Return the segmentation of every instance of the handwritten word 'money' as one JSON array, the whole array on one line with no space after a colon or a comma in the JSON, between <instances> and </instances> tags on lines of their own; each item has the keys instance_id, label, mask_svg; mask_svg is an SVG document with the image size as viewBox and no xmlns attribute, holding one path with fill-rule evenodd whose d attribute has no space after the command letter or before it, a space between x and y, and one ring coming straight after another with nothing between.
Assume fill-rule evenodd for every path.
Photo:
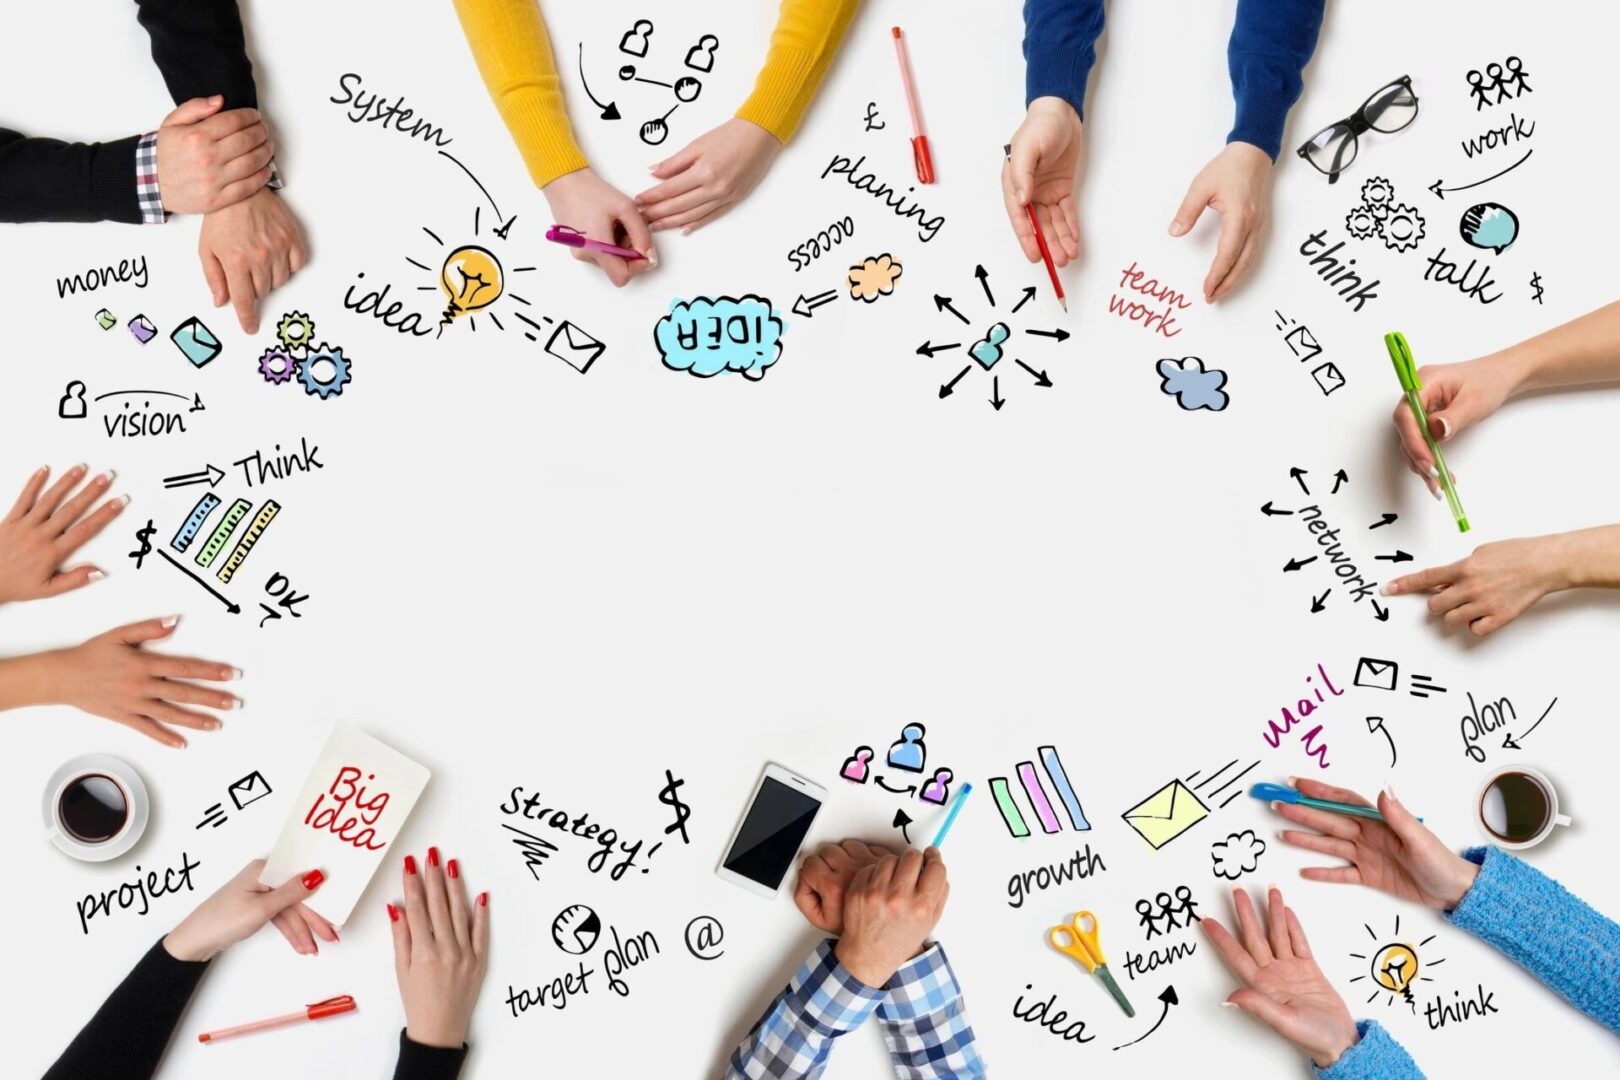
<instances>
[{"instance_id":1,"label":"handwritten word 'money'","mask_svg":"<svg viewBox=\"0 0 1620 1080\"><path fill-rule=\"evenodd\" d=\"M1174 310L1183 310L1192 306L1183 293L1161 284L1156 278L1147 278L1134 262L1123 270L1119 288L1132 290L1158 301L1164 301L1166 305L1162 313L1138 301L1123 299L1116 294L1109 298L1109 311L1133 322L1139 322L1145 329L1157 331L1167 338L1177 336L1182 329L1169 330L1176 320L1173 315Z\"/></svg>"},{"instance_id":2,"label":"handwritten word 'money'","mask_svg":"<svg viewBox=\"0 0 1620 1080\"><path fill-rule=\"evenodd\" d=\"M366 787L357 783L363 771L353 766L342 766L327 791L319 794L304 818L304 823L314 829L327 831L357 848L373 851L386 847L386 841L377 841L375 827L390 798L388 791L368 797ZM375 774L366 774L366 780L375 780ZM351 803L355 812L348 813ZM329 796L332 801L323 806Z\"/></svg>"},{"instance_id":3,"label":"handwritten word 'money'","mask_svg":"<svg viewBox=\"0 0 1620 1080\"><path fill-rule=\"evenodd\" d=\"M190 874L200 866L200 862L191 860L184 851L179 869L165 868L160 888L158 871L142 872L142 867L137 864L135 881L98 893L87 894L77 907L83 933L88 934L88 922L99 912L104 916L110 916L115 903L120 910L126 910L140 902L139 915L145 915L150 911L150 900L181 891L195 891Z\"/></svg>"},{"instance_id":4,"label":"handwritten word 'money'","mask_svg":"<svg viewBox=\"0 0 1620 1080\"><path fill-rule=\"evenodd\" d=\"M113 283L133 282L137 288L145 288L149 280L147 262L144 255L135 260L122 260L115 266L109 265L103 268L93 268L69 277L56 279L59 299L79 291L90 292Z\"/></svg>"},{"instance_id":5,"label":"handwritten word 'money'","mask_svg":"<svg viewBox=\"0 0 1620 1080\"><path fill-rule=\"evenodd\" d=\"M1299 249L1300 255L1313 256L1308 263L1327 284L1336 287L1346 303L1353 303L1357 312L1361 311L1367 300L1378 298L1374 289L1381 284L1381 278L1364 283L1364 279L1349 267L1356 265L1356 259L1352 257L1343 263L1334 255L1345 247L1342 241L1329 247L1325 246L1326 229L1309 235Z\"/></svg>"},{"instance_id":6,"label":"handwritten word 'money'","mask_svg":"<svg viewBox=\"0 0 1620 1080\"><path fill-rule=\"evenodd\" d=\"M328 99L332 103L342 105L353 102L355 107L346 114L352 123L378 122L386 130L393 121L394 129L412 138L421 137L424 142L431 142L440 147L450 144L453 140L443 136L443 129L420 118L408 127L407 122L415 115L413 110L404 106L403 95L391 104L375 92L368 93L360 89L361 76L354 73L346 73L338 80L343 97L334 96Z\"/></svg>"},{"instance_id":7,"label":"handwritten word 'money'","mask_svg":"<svg viewBox=\"0 0 1620 1080\"><path fill-rule=\"evenodd\" d=\"M925 243L932 240L945 223L944 214L926 218L927 211L914 201L909 209L904 209L908 198L882 182L872 173L855 174L865 162L865 155L856 160L835 155L821 174L821 180L831 175L842 175L854 189L865 192L882 201L901 219L918 221L918 238ZM909 186L906 191L915 192L915 186Z\"/></svg>"},{"instance_id":8,"label":"handwritten word 'money'","mask_svg":"<svg viewBox=\"0 0 1620 1080\"><path fill-rule=\"evenodd\" d=\"M588 812L572 818L566 810L539 805L543 796L535 792L524 799L524 787L518 786L511 789L508 800L500 805L501 812L545 824L552 829L593 841L600 847L587 859L587 866L594 873L600 872L615 847L626 857L613 867L609 877L616 881L632 866L645 841L637 840L633 845L621 844L615 830L596 824L588 824ZM647 851L648 859L662 846L660 842ZM648 868L643 868L643 873L649 872Z\"/></svg>"},{"instance_id":9,"label":"handwritten word 'money'","mask_svg":"<svg viewBox=\"0 0 1620 1080\"><path fill-rule=\"evenodd\" d=\"M654 337L665 367L706 379L724 371L737 371L750 380L759 380L781 356L784 323L768 299L751 294L740 297L699 298L671 303L670 312L655 325Z\"/></svg>"},{"instance_id":10,"label":"handwritten word 'money'","mask_svg":"<svg viewBox=\"0 0 1620 1080\"><path fill-rule=\"evenodd\" d=\"M1088 843L1082 853L1078 848L1067 862L1040 867L1035 870L1013 875L1009 880L1008 886L1009 906L1019 909L1032 891L1046 889L1056 885L1065 885L1077 880L1084 880L1107 869L1098 855L1094 856Z\"/></svg>"},{"instance_id":11,"label":"handwritten word 'money'","mask_svg":"<svg viewBox=\"0 0 1620 1080\"><path fill-rule=\"evenodd\" d=\"M1263 733L1264 740L1274 749L1280 745L1281 738L1314 712L1318 705L1326 702L1320 688L1314 688L1315 702L1307 698L1297 700L1295 712L1286 706L1281 707L1279 720L1268 721L1269 730ZM1315 741L1324 728L1319 724L1302 735L1307 757L1316 757L1319 768L1325 769L1329 767L1326 744L1316 745ZM1317 670L1328 690L1336 697L1345 693L1333 685L1323 666L1319 662ZM1310 683L1313 677L1308 675L1305 682Z\"/></svg>"}]
</instances>

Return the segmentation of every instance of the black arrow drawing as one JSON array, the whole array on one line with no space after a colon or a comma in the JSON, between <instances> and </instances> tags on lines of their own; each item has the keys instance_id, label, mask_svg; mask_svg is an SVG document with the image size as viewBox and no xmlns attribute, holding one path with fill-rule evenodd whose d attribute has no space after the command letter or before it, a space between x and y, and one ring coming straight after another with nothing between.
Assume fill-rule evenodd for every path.
<instances>
[{"instance_id":1,"label":"black arrow drawing","mask_svg":"<svg viewBox=\"0 0 1620 1080\"><path fill-rule=\"evenodd\" d=\"M925 341L922 345L917 348L916 353L931 358L938 353L944 351L961 347L960 343L954 343L939 345L934 345L929 341Z\"/></svg>"},{"instance_id":2,"label":"black arrow drawing","mask_svg":"<svg viewBox=\"0 0 1620 1080\"><path fill-rule=\"evenodd\" d=\"M1382 717L1366 717L1369 733L1379 732L1383 734L1388 742L1391 755L1391 767L1395 766L1397 759L1397 754L1395 744L1391 734L1386 728Z\"/></svg>"},{"instance_id":3,"label":"black arrow drawing","mask_svg":"<svg viewBox=\"0 0 1620 1080\"><path fill-rule=\"evenodd\" d=\"M453 156L441 149L436 152L456 164L470 178L483 194L495 213L498 220L505 218L488 190L470 169ZM515 214L511 219L504 219L504 223L494 230L496 236L504 240L516 219Z\"/></svg>"},{"instance_id":4,"label":"black arrow drawing","mask_svg":"<svg viewBox=\"0 0 1620 1080\"><path fill-rule=\"evenodd\" d=\"M1559 700L1555 697L1549 704L1537 721L1528 728L1517 739L1510 733L1506 734L1502 745L1504 749L1523 749L1518 740L1528 736L1546 717Z\"/></svg>"},{"instance_id":5,"label":"black arrow drawing","mask_svg":"<svg viewBox=\"0 0 1620 1080\"><path fill-rule=\"evenodd\" d=\"M806 318L811 318L816 309L829 303L837 298L837 290L829 290L806 298L803 294L798 297L791 309L793 314Z\"/></svg>"},{"instance_id":6,"label":"black arrow drawing","mask_svg":"<svg viewBox=\"0 0 1620 1080\"><path fill-rule=\"evenodd\" d=\"M200 393L194 395L193 403L188 411L190 412L201 411L205 411L205 407L202 402L200 397Z\"/></svg>"},{"instance_id":7,"label":"black arrow drawing","mask_svg":"<svg viewBox=\"0 0 1620 1080\"><path fill-rule=\"evenodd\" d=\"M1331 592L1331 587L1319 596L1312 599L1311 613L1318 613L1325 610L1325 601Z\"/></svg>"},{"instance_id":8,"label":"black arrow drawing","mask_svg":"<svg viewBox=\"0 0 1620 1080\"><path fill-rule=\"evenodd\" d=\"M1395 522L1399 516L1395 513L1391 512L1384 512L1379 521L1369 526L1369 530L1378 528Z\"/></svg>"},{"instance_id":9,"label":"black arrow drawing","mask_svg":"<svg viewBox=\"0 0 1620 1080\"><path fill-rule=\"evenodd\" d=\"M1060 342L1068 339L1071 335L1065 330L1060 328L1056 330L1050 330L1028 329L1025 332L1031 335L1036 336L1050 337L1055 339Z\"/></svg>"},{"instance_id":10,"label":"black arrow drawing","mask_svg":"<svg viewBox=\"0 0 1620 1080\"><path fill-rule=\"evenodd\" d=\"M966 325L971 325L969 320L952 306L952 298L936 294L934 298L937 310L943 311L948 310Z\"/></svg>"},{"instance_id":11,"label":"black arrow drawing","mask_svg":"<svg viewBox=\"0 0 1620 1080\"><path fill-rule=\"evenodd\" d=\"M1141 1036L1132 1041L1112 1048L1116 1051L1142 1041L1158 1029L1166 1017L1171 1006L1179 1004L1179 999L1172 984L1157 997L1164 1005L1161 1015L1151 1028Z\"/></svg>"},{"instance_id":12,"label":"black arrow drawing","mask_svg":"<svg viewBox=\"0 0 1620 1080\"><path fill-rule=\"evenodd\" d=\"M878 775L873 778L877 784L885 790L895 794L908 795L914 794L918 788L915 784L902 788L894 788L887 785L881 775Z\"/></svg>"},{"instance_id":13,"label":"black arrow drawing","mask_svg":"<svg viewBox=\"0 0 1620 1080\"><path fill-rule=\"evenodd\" d=\"M1283 572L1289 572L1296 571L1317 560L1317 556L1312 556L1301 560L1291 558L1287 564L1283 567Z\"/></svg>"},{"instance_id":14,"label":"black arrow drawing","mask_svg":"<svg viewBox=\"0 0 1620 1080\"><path fill-rule=\"evenodd\" d=\"M176 560L166 551L158 548L158 554L162 555L169 563L194 581L222 603L231 614L239 614L241 610L239 606L217 591L201 578L188 569Z\"/></svg>"},{"instance_id":15,"label":"black arrow drawing","mask_svg":"<svg viewBox=\"0 0 1620 1080\"><path fill-rule=\"evenodd\" d=\"M1389 615L1388 610L1382 607L1376 600L1372 600L1372 605L1376 613L1375 618L1381 622L1387 622Z\"/></svg>"},{"instance_id":16,"label":"black arrow drawing","mask_svg":"<svg viewBox=\"0 0 1620 1080\"><path fill-rule=\"evenodd\" d=\"M947 383L941 386L939 392L939 398L943 399L949 396L953 393L955 385L972 369L971 365L965 367L952 379Z\"/></svg>"},{"instance_id":17,"label":"black arrow drawing","mask_svg":"<svg viewBox=\"0 0 1620 1080\"><path fill-rule=\"evenodd\" d=\"M1413 556L1399 549L1393 555L1375 555L1376 560L1390 561L1394 563L1404 562L1413 560Z\"/></svg>"},{"instance_id":18,"label":"black arrow drawing","mask_svg":"<svg viewBox=\"0 0 1620 1080\"><path fill-rule=\"evenodd\" d=\"M1304 478L1309 471L1298 467L1294 467L1289 470L1291 477L1295 479L1303 492L1308 496L1310 492L1305 482Z\"/></svg>"},{"instance_id":19,"label":"black arrow drawing","mask_svg":"<svg viewBox=\"0 0 1620 1080\"><path fill-rule=\"evenodd\" d=\"M1342 484L1348 481L1348 476L1342 468L1335 473L1335 483L1329 494L1336 494Z\"/></svg>"},{"instance_id":20,"label":"black arrow drawing","mask_svg":"<svg viewBox=\"0 0 1620 1080\"><path fill-rule=\"evenodd\" d=\"M902 831L903 838L908 845L911 843L909 835L906 831L906 827L914 820L910 818L903 809L897 809L892 822L892 826L898 828Z\"/></svg>"},{"instance_id":21,"label":"black arrow drawing","mask_svg":"<svg viewBox=\"0 0 1620 1080\"><path fill-rule=\"evenodd\" d=\"M1038 387L1049 388L1053 385L1048 376L1045 370L1037 371L1021 360L1015 358L1014 362L1030 374L1036 378L1036 384Z\"/></svg>"},{"instance_id":22,"label":"black arrow drawing","mask_svg":"<svg viewBox=\"0 0 1620 1080\"><path fill-rule=\"evenodd\" d=\"M1291 510L1279 510L1274 508L1273 502L1268 500L1261 508L1263 514L1270 516L1291 515L1295 512Z\"/></svg>"},{"instance_id":23,"label":"black arrow drawing","mask_svg":"<svg viewBox=\"0 0 1620 1080\"><path fill-rule=\"evenodd\" d=\"M1472 183L1449 188L1443 187L1443 181L1437 179L1429 188L1432 194L1443 201L1445 192L1452 192L1464 190L1475 187L1500 177L1511 171L1524 163L1533 154L1533 149L1527 151L1525 155L1512 165L1493 175Z\"/></svg>"},{"instance_id":24,"label":"black arrow drawing","mask_svg":"<svg viewBox=\"0 0 1620 1080\"><path fill-rule=\"evenodd\" d=\"M993 376L993 393L990 402L998 413L1005 403L1005 399L1001 398L999 391L999 375Z\"/></svg>"},{"instance_id":25,"label":"black arrow drawing","mask_svg":"<svg viewBox=\"0 0 1620 1080\"><path fill-rule=\"evenodd\" d=\"M989 304L993 309L995 306L995 301L992 292L988 283L988 274L985 268L981 265L976 265L974 273L975 277L978 279L985 294Z\"/></svg>"},{"instance_id":26,"label":"black arrow drawing","mask_svg":"<svg viewBox=\"0 0 1620 1080\"><path fill-rule=\"evenodd\" d=\"M1032 299L1033 299L1036 293L1036 288L1032 286L1024 288L1022 297L1012 310L1012 313L1016 314L1018 310Z\"/></svg>"},{"instance_id":27,"label":"black arrow drawing","mask_svg":"<svg viewBox=\"0 0 1620 1080\"><path fill-rule=\"evenodd\" d=\"M167 477L163 479L163 484L166 489L170 489L204 483L211 487L217 486L218 481L224 477L223 471L209 463L204 469L196 472Z\"/></svg>"},{"instance_id":28,"label":"black arrow drawing","mask_svg":"<svg viewBox=\"0 0 1620 1080\"><path fill-rule=\"evenodd\" d=\"M601 111L601 118L605 120L615 120L620 119L620 114L616 106L616 102L611 101L605 104L596 99L590 90L583 69L583 43L581 42L579 48L579 71L582 84L587 95L590 99Z\"/></svg>"}]
</instances>

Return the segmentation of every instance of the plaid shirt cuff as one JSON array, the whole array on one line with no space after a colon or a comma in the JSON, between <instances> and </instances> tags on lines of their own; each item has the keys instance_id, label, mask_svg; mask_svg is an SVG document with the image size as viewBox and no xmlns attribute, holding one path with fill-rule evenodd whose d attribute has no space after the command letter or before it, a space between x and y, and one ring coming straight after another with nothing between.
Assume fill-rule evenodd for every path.
<instances>
[{"instance_id":1,"label":"plaid shirt cuff","mask_svg":"<svg viewBox=\"0 0 1620 1080\"><path fill-rule=\"evenodd\" d=\"M985 1068L975 1046L975 1036L967 1018L958 982L941 945L937 943L899 969L885 988L885 997L876 1010L899 1080L963 1080L985 1076Z\"/></svg>"},{"instance_id":2,"label":"plaid shirt cuff","mask_svg":"<svg viewBox=\"0 0 1620 1080\"><path fill-rule=\"evenodd\" d=\"M835 940L825 939L799 969L790 982L783 1004L805 1024L824 1034L841 1034L858 1028L882 1001L884 991L867 986L841 965L834 952Z\"/></svg>"},{"instance_id":3,"label":"plaid shirt cuff","mask_svg":"<svg viewBox=\"0 0 1620 1080\"><path fill-rule=\"evenodd\" d=\"M882 1000L884 991L867 986L840 965L834 953L834 942L829 939L820 943L731 1056L725 1080L761 1080L784 1077L815 1078L823 1074L834 1039L859 1027Z\"/></svg>"},{"instance_id":4,"label":"plaid shirt cuff","mask_svg":"<svg viewBox=\"0 0 1620 1080\"><path fill-rule=\"evenodd\" d=\"M157 151L157 132L149 132L142 135L136 144L135 163L136 196L142 224L164 224L169 215L164 211L159 190L156 155Z\"/></svg>"}]
</instances>

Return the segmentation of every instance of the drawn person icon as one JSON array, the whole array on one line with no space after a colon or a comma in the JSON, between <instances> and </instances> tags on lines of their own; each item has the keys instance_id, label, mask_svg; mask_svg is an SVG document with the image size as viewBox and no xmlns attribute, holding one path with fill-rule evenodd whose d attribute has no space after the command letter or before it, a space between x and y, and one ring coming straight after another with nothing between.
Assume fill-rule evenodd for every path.
<instances>
[{"instance_id":1,"label":"drawn person icon","mask_svg":"<svg viewBox=\"0 0 1620 1080\"><path fill-rule=\"evenodd\" d=\"M714 53L718 46L718 39L715 35L705 34L700 37L699 42L688 51L685 60L685 66L693 70L706 73L711 72L714 59Z\"/></svg>"},{"instance_id":2,"label":"drawn person icon","mask_svg":"<svg viewBox=\"0 0 1620 1080\"><path fill-rule=\"evenodd\" d=\"M903 727L900 740L892 744L887 756L887 762L892 768L918 773L924 770L926 755L926 749L923 739L926 730L922 724L908 724Z\"/></svg>"},{"instance_id":3,"label":"drawn person icon","mask_svg":"<svg viewBox=\"0 0 1620 1080\"><path fill-rule=\"evenodd\" d=\"M857 747L853 755L846 759L841 769L841 775L845 780L861 784L866 783L869 775L869 767L875 751L870 746L862 745Z\"/></svg>"},{"instance_id":4,"label":"drawn person icon","mask_svg":"<svg viewBox=\"0 0 1620 1080\"><path fill-rule=\"evenodd\" d=\"M618 77L623 81L630 81L636 78L637 68L633 65L627 64L620 67L618 71Z\"/></svg>"},{"instance_id":5,"label":"drawn person icon","mask_svg":"<svg viewBox=\"0 0 1620 1080\"><path fill-rule=\"evenodd\" d=\"M1493 62L1487 65L1486 73L1491 79L1490 89L1497 90L1498 94L1495 104L1507 100L1512 96L1505 81L1505 73L1501 64Z\"/></svg>"},{"instance_id":6,"label":"drawn person icon","mask_svg":"<svg viewBox=\"0 0 1620 1080\"><path fill-rule=\"evenodd\" d=\"M1167 922L1170 929L1180 928L1182 924L1176 919L1176 914L1171 895L1166 892L1160 892L1156 894L1154 902L1159 905L1160 910L1157 917L1163 918Z\"/></svg>"},{"instance_id":7,"label":"drawn person icon","mask_svg":"<svg viewBox=\"0 0 1620 1080\"><path fill-rule=\"evenodd\" d=\"M1506 61L1507 74L1512 77L1505 81L1512 84L1515 88L1515 98L1527 92L1533 92L1527 83L1527 73L1523 71L1521 58L1514 56L1509 56Z\"/></svg>"},{"instance_id":8,"label":"drawn person icon","mask_svg":"<svg viewBox=\"0 0 1620 1080\"><path fill-rule=\"evenodd\" d=\"M84 419L87 415L87 404L84 399L86 391L86 386L84 382L75 379L67 384L64 395L59 399L58 414L61 419Z\"/></svg>"},{"instance_id":9,"label":"drawn person icon","mask_svg":"<svg viewBox=\"0 0 1620 1080\"><path fill-rule=\"evenodd\" d=\"M680 102L689 103L697 98L702 88L702 83L694 77L687 76L678 77L673 86L674 95Z\"/></svg>"},{"instance_id":10,"label":"drawn person icon","mask_svg":"<svg viewBox=\"0 0 1620 1080\"><path fill-rule=\"evenodd\" d=\"M922 787L918 797L922 800L942 806L947 801L949 794L949 785L954 776L953 771L948 768L942 768L935 771L934 777Z\"/></svg>"},{"instance_id":11,"label":"drawn person icon","mask_svg":"<svg viewBox=\"0 0 1620 1080\"><path fill-rule=\"evenodd\" d=\"M1467 72L1466 79L1471 88L1470 94L1476 101L1476 112L1490 104L1486 97L1486 88L1483 84L1483 74L1477 69L1472 69Z\"/></svg>"},{"instance_id":12,"label":"drawn person icon","mask_svg":"<svg viewBox=\"0 0 1620 1080\"><path fill-rule=\"evenodd\" d=\"M654 29L654 25L650 20L638 19L634 23L631 29L622 36L619 47L621 52L638 57L645 57L648 51L650 37Z\"/></svg>"},{"instance_id":13,"label":"drawn person icon","mask_svg":"<svg viewBox=\"0 0 1620 1080\"><path fill-rule=\"evenodd\" d=\"M1175 896L1179 903L1177 911L1186 917L1187 921L1185 925L1189 926L1194 922L1201 922L1201 918L1196 911L1197 903L1192 899L1190 887L1184 885L1176 888Z\"/></svg>"},{"instance_id":14,"label":"drawn person icon","mask_svg":"<svg viewBox=\"0 0 1620 1080\"><path fill-rule=\"evenodd\" d=\"M1146 937L1150 939L1154 936L1161 933L1157 925L1157 919L1153 912L1151 903L1145 899L1139 899L1134 907L1140 916L1140 924L1147 929Z\"/></svg>"}]
</instances>

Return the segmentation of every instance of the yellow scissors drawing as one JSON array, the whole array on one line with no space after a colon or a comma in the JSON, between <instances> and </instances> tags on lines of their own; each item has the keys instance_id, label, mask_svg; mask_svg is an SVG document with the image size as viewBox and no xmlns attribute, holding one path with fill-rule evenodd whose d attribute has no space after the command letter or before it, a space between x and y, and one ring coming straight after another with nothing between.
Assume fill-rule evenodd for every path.
<instances>
[{"instance_id":1,"label":"yellow scissors drawing","mask_svg":"<svg viewBox=\"0 0 1620 1080\"><path fill-rule=\"evenodd\" d=\"M1134 1017L1134 1009L1109 971L1099 940L1100 925L1097 918L1091 911L1081 911L1074 914L1068 924L1051 927L1046 935L1052 948L1073 958L1089 972L1097 975L1128 1017Z\"/></svg>"}]
</instances>

